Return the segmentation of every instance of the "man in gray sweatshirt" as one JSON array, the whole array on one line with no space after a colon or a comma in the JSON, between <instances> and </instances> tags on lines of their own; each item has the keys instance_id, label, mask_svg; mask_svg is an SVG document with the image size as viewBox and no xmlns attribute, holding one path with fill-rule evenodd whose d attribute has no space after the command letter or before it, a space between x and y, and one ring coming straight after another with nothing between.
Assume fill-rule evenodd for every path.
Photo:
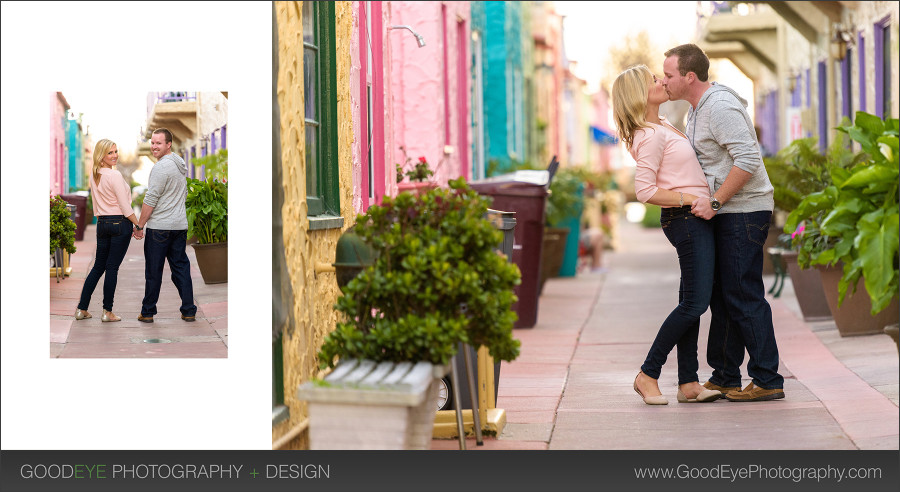
<instances>
[{"instance_id":1,"label":"man in gray sweatshirt","mask_svg":"<svg viewBox=\"0 0 900 492\"><path fill-rule=\"evenodd\" d=\"M697 45L684 44L665 52L663 83L671 100L686 100L691 104L685 132L703 169L713 196L694 200L691 213L713 222L716 241L716 264L714 285L710 308L712 316L707 351L707 361L714 371L704 387L721 391L730 401L762 401L784 398L783 378L778 372L779 360L771 309L765 298L765 289L762 278L763 250L774 206L773 189L766 172L752 122L746 110L747 102L727 86L708 82L709 59ZM740 368L743 361L745 347L749 355L747 370L752 381L742 390Z\"/></svg>"},{"instance_id":2,"label":"man in gray sweatshirt","mask_svg":"<svg viewBox=\"0 0 900 492\"><path fill-rule=\"evenodd\" d=\"M143 203L138 227L134 236L139 239L146 235L144 246L145 262L145 293L138 321L151 323L157 311L156 306L161 288L164 263L168 260L172 279L181 299L181 319L194 322L197 308L194 303L190 264L186 251L186 245L188 224L185 205L187 194L187 168L183 159L172 151L172 133L164 128L158 128L151 135L151 152L157 160L150 173L148 187Z\"/></svg>"}]
</instances>

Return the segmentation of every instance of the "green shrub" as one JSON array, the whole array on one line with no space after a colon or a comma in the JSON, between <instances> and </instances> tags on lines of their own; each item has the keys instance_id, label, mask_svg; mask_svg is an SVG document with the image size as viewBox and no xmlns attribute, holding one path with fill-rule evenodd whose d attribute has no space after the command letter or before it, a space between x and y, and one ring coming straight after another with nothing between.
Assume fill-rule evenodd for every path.
<instances>
[{"instance_id":1,"label":"green shrub","mask_svg":"<svg viewBox=\"0 0 900 492\"><path fill-rule=\"evenodd\" d=\"M375 205L359 216L353 230L375 252L376 260L345 286L335 306L343 318L326 338L317 357L322 368L335 366L337 358L363 358L379 361L423 361L447 365L462 341L476 347L485 345L496 360L511 361L518 356L520 343L512 337L512 328L517 316L511 307L516 298L512 290L520 281L519 269L495 250L504 236L485 216L490 200L479 195L460 178L449 183L450 189L433 189L419 196L402 192L395 198L386 197L381 206Z\"/></svg>"},{"instance_id":2,"label":"green shrub","mask_svg":"<svg viewBox=\"0 0 900 492\"><path fill-rule=\"evenodd\" d=\"M60 195L50 196L50 254L54 254L57 248L61 248L70 254L75 253L76 249L74 244L76 224L71 219L71 214L67 206L67 202L62 199Z\"/></svg>"}]
</instances>

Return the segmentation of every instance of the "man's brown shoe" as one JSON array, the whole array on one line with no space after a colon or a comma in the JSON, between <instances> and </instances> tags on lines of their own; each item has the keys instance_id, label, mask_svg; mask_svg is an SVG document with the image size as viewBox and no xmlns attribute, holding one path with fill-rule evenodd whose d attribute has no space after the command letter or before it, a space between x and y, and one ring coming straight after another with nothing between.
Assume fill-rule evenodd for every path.
<instances>
[{"instance_id":1,"label":"man's brown shoe","mask_svg":"<svg viewBox=\"0 0 900 492\"><path fill-rule=\"evenodd\" d=\"M145 316L141 314L140 313L137 319L142 322L149 323L153 323L154 321L152 316Z\"/></svg>"},{"instance_id":2,"label":"man's brown shoe","mask_svg":"<svg viewBox=\"0 0 900 492\"><path fill-rule=\"evenodd\" d=\"M730 401L745 402L762 401L766 401L785 398L785 394L782 388L766 389L757 386L751 381L743 390L726 394L726 398Z\"/></svg>"},{"instance_id":3,"label":"man's brown shoe","mask_svg":"<svg viewBox=\"0 0 900 492\"><path fill-rule=\"evenodd\" d=\"M734 387L730 387L720 386L710 382L709 380L702 385L707 389L719 391L722 393L722 397L726 397L724 396L733 391L736 392L741 391L741 388L738 386Z\"/></svg>"}]
</instances>

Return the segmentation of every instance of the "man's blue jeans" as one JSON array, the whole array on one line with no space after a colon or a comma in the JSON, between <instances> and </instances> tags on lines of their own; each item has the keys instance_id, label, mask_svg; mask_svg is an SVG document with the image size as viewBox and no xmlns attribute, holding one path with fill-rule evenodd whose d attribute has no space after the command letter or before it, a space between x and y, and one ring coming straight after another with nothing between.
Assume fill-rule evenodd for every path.
<instances>
[{"instance_id":1,"label":"man's blue jeans","mask_svg":"<svg viewBox=\"0 0 900 492\"><path fill-rule=\"evenodd\" d=\"M783 377L778 373L779 359L773 324L771 308L765 298L765 287L762 279L763 247L768 234L771 211L744 213L719 213L712 220L715 232L716 248L716 264L715 285L710 305L712 316L707 351L707 362L714 369L710 381L715 384L728 387L742 386L740 368L743 361L745 347L749 355L747 370L755 385L767 389L783 389Z\"/></svg>"},{"instance_id":2,"label":"man's blue jeans","mask_svg":"<svg viewBox=\"0 0 900 492\"><path fill-rule=\"evenodd\" d=\"M171 278L177 290L182 302L180 310L183 316L195 316L197 309L194 303L190 264L186 251L186 230L170 230L146 229L144 240L145 270L145 296L143 300L141 314L146 317L152 317L158 312L156 307L161 287L164 264L167 260L171 271Z\"/></svg>"},{"instance_id":3,"label":"man's blue jeans","mask_svg":"<svg viewBox=\"0 0 900 492\"><path fill-rule=\"evenodd\" d=\"M132 231L132 223L122 215L115 216L98 216L98 221L96 229L96 252L94 264L85 280L78 305L78 309L87 311L91 297L101 276L105 275L104 280L102 305L104 310L112 312L115 291L117 284L117 274L128 248Z\"/></svg>"},{"instance_id":4,"label":"man's blue jeans","mask_svg":"<svg viewBox=\"0 0 900 492\"><path fill-rule=\"evenodd\" d=\"M682 207L663 208L661 214L661 226L667 238L677 251L681 274L679 294L679 303L662 324L641 369L648 376L658 379L669 352L677 345L678 375L679 385L698 381L698 351L697 346L700 318L709 306L713 283L715 260L715 243L712 224L708 221L690 214L690 205Z\"/></svg>"}]
</instances>

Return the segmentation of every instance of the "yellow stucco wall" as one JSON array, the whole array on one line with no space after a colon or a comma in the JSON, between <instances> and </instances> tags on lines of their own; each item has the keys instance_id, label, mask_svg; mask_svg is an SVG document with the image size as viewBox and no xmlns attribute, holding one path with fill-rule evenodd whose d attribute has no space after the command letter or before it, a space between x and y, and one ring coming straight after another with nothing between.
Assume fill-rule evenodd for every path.
<instances>
[{"instance_id":1,"label":"yellow stucco wall","mask_svg":"<svg viewBox=\"0 0 900 492\"><path fill-rule=\"evenodd\" d=\"M316 375L318 363L315 356L325 335L332 330L337 319L333 306L340 292L333 273L314 273L316 262L333 263L336 243L343 229L308 230L305 172L303 66L302 2L276 2L279 63L277 96L281 114L281 131L284 201L282 210L284 246L288 273L293 291L293 325L286 328L283 340L284 364L285 404L291 410L288 423L273 428L273 442L307 419L307 405L296 398L296 387ZM351 168L353 138L350 101L350 40L352 33L352 1L335 2L337 86L337 120L340 124L338 132L340 200L341 213L344 218L344 229L352 225L355 215L352 208L352 185ZM305 432L290 442L289 449L308 448Z\"/></svg>"}]
</instances>

